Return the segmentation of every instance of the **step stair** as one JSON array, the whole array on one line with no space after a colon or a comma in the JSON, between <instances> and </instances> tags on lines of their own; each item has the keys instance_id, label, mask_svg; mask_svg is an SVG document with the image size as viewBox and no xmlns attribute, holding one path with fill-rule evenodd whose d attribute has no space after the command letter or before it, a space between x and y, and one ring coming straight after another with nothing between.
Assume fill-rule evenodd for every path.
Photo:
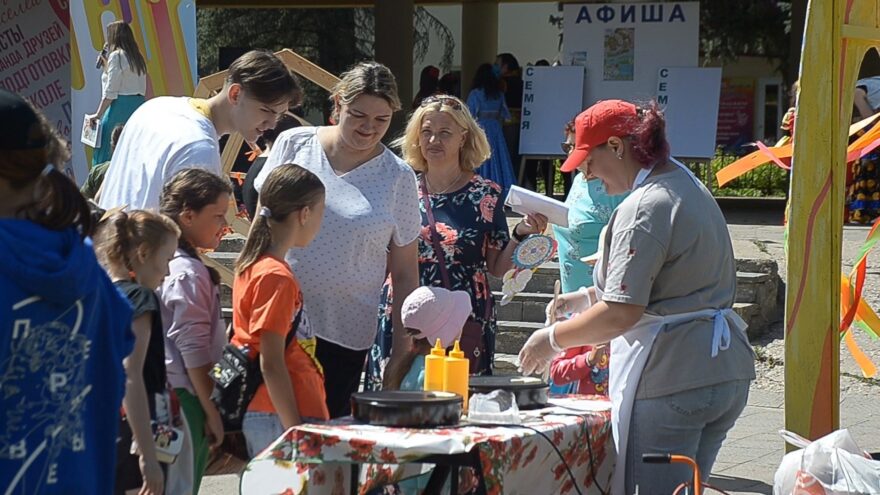
<instances>
[{"instance_id":1,"label":"step stair","mask_svg":"<svg viewBox=\"0 0 880 495\"><path fill-rule=\"evenodd\" d=\"M516 355L533 331L544 327L545 309L552 298L554 284L559 276L559 265L556 261L543 264L534 273L524 292L517 295L505 306L497 305L498 331L496 338L496 368L500 371L515 372L513 365ZM755 338L764 333L770 324L780 319L781 309L778 299L780 283L776 263L771 260L737 260L737 291L734 309L749 325L749 338ZM235 234L225 237L217 251L207 254L222 265L232 269L245 240L243 236ZM220 292L221 305L224 309L224 317L231 319L231 288L223 285ZM501 298L501 280L490 276L490 285L497 304Z\"/></svg>"}]
</instances>

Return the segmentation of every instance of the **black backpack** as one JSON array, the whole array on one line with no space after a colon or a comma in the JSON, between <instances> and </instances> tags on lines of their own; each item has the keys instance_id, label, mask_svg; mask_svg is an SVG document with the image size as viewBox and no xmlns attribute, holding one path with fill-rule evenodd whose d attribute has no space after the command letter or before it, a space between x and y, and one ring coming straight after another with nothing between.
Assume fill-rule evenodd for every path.
<instances>
[{"instance_id":1,"label":"black backpack","mask_svg":"<svg viewBox=\"0 0 880 495\"><path fill-rule=\"evenodd\" d=\"M239 347L229 342L224 347L220 361L215 364L211 371L210 375L214 383L211 399L216 406L223 422L226 432L241 431L243 419L248 407L258 388L263 382L263 378L260 365L259 353L255 352L251 354L248 347ZM284 347L289 346L294 338L302 313L302 309L297 315L286 337Z\"/></svg>"}]
</instances>

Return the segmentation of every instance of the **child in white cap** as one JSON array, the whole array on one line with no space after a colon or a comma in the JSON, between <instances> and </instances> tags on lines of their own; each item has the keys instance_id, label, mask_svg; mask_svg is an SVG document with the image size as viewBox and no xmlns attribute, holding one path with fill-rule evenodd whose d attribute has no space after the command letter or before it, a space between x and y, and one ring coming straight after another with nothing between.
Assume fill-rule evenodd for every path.
<instances>
[{"instance_id":1,"label":"child in white cap","mask_svg":"<svg viewBox=\"0 0 880 495\"><path fill-rule=\"evenodd\" d=\"M464 291L451 291L438 287L418 287L404 300L401 311L404 326L413 340L414 358L410 363L404 362L399 369L387 368L384 373L389 374L387 382L391 387L399 383L399 390L422 390L424 382L425 360L436 340L440 339L441 345L445 348L452 346L455 340L460 338L463 328L472 310L470 295Z\"/></svg>"}]
</instances>

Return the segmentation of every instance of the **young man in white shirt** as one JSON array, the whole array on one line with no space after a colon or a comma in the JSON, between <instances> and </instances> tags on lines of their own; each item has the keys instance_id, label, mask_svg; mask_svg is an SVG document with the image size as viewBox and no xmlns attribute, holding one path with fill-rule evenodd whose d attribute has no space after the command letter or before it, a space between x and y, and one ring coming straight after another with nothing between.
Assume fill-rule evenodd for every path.
<instances>
[{"instance_id":1,"label":"young man in white shirt","mask_svg":"<svg viewBox=\"0 0 880 495\"><path fill-rule=\"evenodd\" d=\"M204 168L221 176L222 172L218 140L223 135L238 132L249 142L254 142L263 131L274 128L277 118L300 97L301 89L293 73L273 53L266 51L250 51L231 63L222 91L208 99L181 97L158 97L143 103L127 122L114 153L98 198L99 205L106 209L125 205L130 209L158 208L162 187L179 171L186 168Z\"/></svg>"}]
</instances>

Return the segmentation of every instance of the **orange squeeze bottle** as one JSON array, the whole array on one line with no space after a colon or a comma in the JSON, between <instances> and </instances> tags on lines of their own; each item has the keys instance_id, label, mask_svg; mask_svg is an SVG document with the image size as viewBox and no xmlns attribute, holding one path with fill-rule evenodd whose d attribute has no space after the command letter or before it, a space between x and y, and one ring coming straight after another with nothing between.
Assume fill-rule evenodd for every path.
<instances>
[{"instance_id":1,"label":"orange squeeze bottle","mask_svg":"<svg viewBox=\"0 0 880 495\"><path fill-rule=\"evenodd\" d=\"M453 349L445 359L443 375L443 390L447 392L457 393L463 397L463 412L467 412L468 402L469 364L469 360L465 357L464 352L460 350L459 341L456 339Z\"/></svg>"},{"instance_id":2,"label":"orange squeeze bottle","mask_svg":"<svg viewBox=\"0 0 880 495\"><path fill-rule=\"evenodd\" d=\"M425 364L424 383L423 387L424 391L443 391L443 373L446 355L446 351L442 346L441 341L438 337L429 355L425 356Z\"/></svg>"}]
</instances>

